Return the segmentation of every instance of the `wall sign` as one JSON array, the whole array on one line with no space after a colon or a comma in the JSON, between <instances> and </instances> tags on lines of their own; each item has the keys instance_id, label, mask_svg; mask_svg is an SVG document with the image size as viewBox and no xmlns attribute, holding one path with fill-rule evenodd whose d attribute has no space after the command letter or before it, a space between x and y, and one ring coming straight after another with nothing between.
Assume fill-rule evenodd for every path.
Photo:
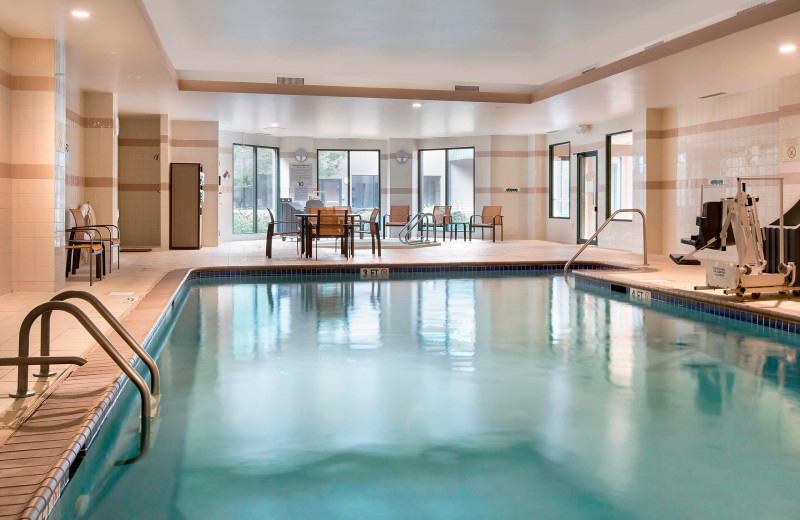
<instances>
[{"instance_id":1,"label":"wall sign","mask_svg":"<svg viewBox=\"0 0 800 520\"><path fill-rule=\"evenodd\" d=\"M782 139L780 149L780 158L781 162L793 162L800 161L800 139Z\"/></svg>"},{"instance_id":2,"label":"wall sign","mask_svg":"<svg viewBox=\"0 0 800 520\"><path fill-rule=\"evenodd\" d=\"M290 189L293 195L293 200L300 202L305 202L308 198L308 193L312 185L312 165L307 163L305 164L292 164L290 167Z\"/></svg>"}]
</instances>

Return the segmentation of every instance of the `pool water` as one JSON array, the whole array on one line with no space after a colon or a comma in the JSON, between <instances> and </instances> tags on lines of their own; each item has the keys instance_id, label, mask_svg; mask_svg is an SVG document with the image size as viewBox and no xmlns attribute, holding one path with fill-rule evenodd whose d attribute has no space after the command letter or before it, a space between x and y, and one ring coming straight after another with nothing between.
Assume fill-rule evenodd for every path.
<instances>
[{"instance_id":1,"label":"pool water","mask_svg":"<svg viewBox=\"0 0 800 520\"><path fill-rule=\"evenodd\" d=\"M136 452L139 404L128 387L50 518L125 519L472 519L503 518L516 519L797 519L800 490L800 374L797 345L787 334L658 304L637 306L616 295L569 288L562 279L545 276L498 276L481 278L374 281L334 280L317 283L198 283L190 287L159 355L163 395L150 453L136 464L118 467L111 464Z\"/></svg>"}]
</instances>

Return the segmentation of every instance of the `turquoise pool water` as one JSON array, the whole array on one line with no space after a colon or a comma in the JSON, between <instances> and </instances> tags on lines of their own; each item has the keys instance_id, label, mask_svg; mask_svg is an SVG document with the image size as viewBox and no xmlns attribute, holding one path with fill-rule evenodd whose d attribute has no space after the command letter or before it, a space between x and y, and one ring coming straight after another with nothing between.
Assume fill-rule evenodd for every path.
<instances>
[{"instance_id":1,"label":"turquoise pool water","mask_svg":"<svg viewBox=\"0 0 800 520\"><path fill-rule=\"evenodd\" d=\"M132 466L116 467L111 464L136 452L139 405L130 387L121 398L50 518L125 519L489 519L798 519L800 488L800 376L797 343L771 330L652 303L650 307L635 305L616 295L568 288L562 279L545 276L497 276L488 278L369 281L333 280L316 283L197 283L189 289L160 353L163 395L150 453Z\"/></svg>"}]
</instances>

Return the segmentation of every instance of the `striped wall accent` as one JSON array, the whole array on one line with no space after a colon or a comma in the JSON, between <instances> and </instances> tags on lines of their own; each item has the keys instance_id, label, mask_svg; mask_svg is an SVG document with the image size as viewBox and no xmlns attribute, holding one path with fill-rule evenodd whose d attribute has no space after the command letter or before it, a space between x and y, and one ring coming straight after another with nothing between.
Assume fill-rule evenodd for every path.
<instances>
[{"instance_id":1,"label":"striped wall accent","mask_svg":"<svg viewBox=\"0 0 800 520\"><path fill-rule=\"evenodd\" d=\"M4 70L0 69L0 85L12 90L21 91L30 91L55 92L55 78L52 76L15 76Z\"/></svg>"},{"instance_id":2,"label":"striped wall accent","mask_svg":"<svg viewBox=\"0 0 800 520\"><path fill-rule=\"evenodd\" d=\"M55 168L55 164L16 164L0 163L0 178L9 179L47 179L51 180L54 178Z\"/></svg>"},{"instance_id":3,"label":"striped wall accent","mask_svg":"<svg viewBox=\"0 0 800 520\"><path fill-rule=\"evenodd\" d=\"M219 148L218 140L200 140L178 139L170 139L169 144L173 147L205 148Z\"/></svg>"},{"instance_id":4,"label":"striped wall accent","mask_svg":"<svg viewBox=\"0 0 800 520\"><path fill-rule=\"evenodd\" d=\"M88 176L84 178L84 187L103 188L111 188L118 187L118 180L110 177L94 177Z\"/></svg>"},{"instance_id":5,"label":"striped wall accent","mask_svg":"<svg viewBox=\"0 0 800 520\"><path fill-rule=\"evenodd\" d=\"M118 138L118 146L133 147L160 147L160 139L154 139L122 138Z\"/></svg>"}]
</instances>

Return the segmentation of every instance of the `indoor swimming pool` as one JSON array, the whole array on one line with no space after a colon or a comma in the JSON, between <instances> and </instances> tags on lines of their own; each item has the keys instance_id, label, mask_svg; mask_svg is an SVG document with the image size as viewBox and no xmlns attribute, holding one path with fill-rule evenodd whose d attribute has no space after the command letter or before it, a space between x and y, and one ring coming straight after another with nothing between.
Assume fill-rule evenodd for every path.
<instances>
[{"instance_id":1,"label":"indoor swimming pool","mask_svg":"<svg viewBox=\"0 0 800 520\"><path fill-rule=\"evenodd\" d=\"M189 281L161 337L149 348L159 354L163 392L149 455L134 464L114 467L113 462L132 456L138 449L139 401L129 384L49 518L60 519L410 519L676 519L796 519L800 482L800 374L797 340L775 330L653 302L647 305L630 302L627 296L592 288L571 289L561 277L518 273L371 281L329 276L319 281L264 279Z\"/></svg>"}]
</instances>

